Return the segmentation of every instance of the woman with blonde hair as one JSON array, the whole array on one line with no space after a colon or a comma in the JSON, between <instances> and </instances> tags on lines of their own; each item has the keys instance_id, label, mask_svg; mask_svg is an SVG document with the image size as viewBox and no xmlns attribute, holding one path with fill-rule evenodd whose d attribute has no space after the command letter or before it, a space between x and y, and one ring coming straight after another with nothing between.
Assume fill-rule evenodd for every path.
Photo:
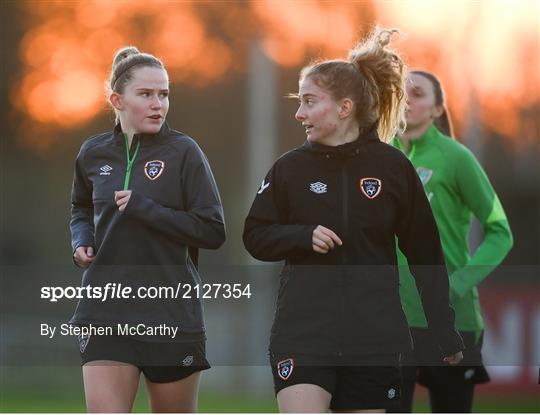
<instances>
[{"instance_id":1,"label":"woman with blonde hair","mask_svg":"<svg viewBox=\"0 0 540 415\"><path fill-rule=\"evenodd\" d=\"M90 412L130 412L137 391L141 371L145 376L152 412L194 412L197 407L197 394L201 371L209 368L205 353L205 332L200 298L153 298L145 294L150 288L192 286L201 283L196 266L198 248L217 249L225 240L223 212L217 187L206 156L192 138L170 128L165 120L169 109L169 79L162 62L152 55L139 52L134 46L120 49L116 54L107 88L110 103L115 111L117 123L113 131L96 135L85 141L77 157L72 193L71 227L74 262L84 270L82 287L104 290L112 286L132 289L129 296L120 298L86 297L80 300L71 323L82 329L79 342L87 407Z\"/></svg>"},{"instance_id":2,"label":"woman with blonde hair","mask_svg":"<svg viewBox=\"0 0 540 415\"><path fill-rule=\"evenodd\" d=\"M454 326L454 313L449 304L448 280L437 228L421 183L412 165L400 151L387 144L402 124L406 105L405 66L398 53L389 47L392 31L378 28L371 36L350 51L348 59L321 61L301 70L298 96L300 105L295 117L304 126L307 138L303 145L281 156L266 175L246 219L243 238L246 248L255 258L265 261L286 261L281 274L275 317L270 340L270 357L279 409L283 412L382 411L396 408L400 397L400 353L410 347L410 338L406 320L400 304L395 238L408 259L418 286L434 340L444 351L445 359L453 364L461 360L462 341Z\"/></svg>"}]
</instances>

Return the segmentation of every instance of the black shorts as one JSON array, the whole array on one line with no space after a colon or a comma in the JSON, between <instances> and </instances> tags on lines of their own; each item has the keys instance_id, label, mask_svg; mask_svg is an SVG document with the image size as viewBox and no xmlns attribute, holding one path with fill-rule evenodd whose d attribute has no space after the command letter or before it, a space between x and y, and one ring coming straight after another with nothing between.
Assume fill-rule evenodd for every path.
<instances>
[{"instance_id":1,"label":"black shorts","mask_svg":"<svg viewBox=\"0 0 540 415\"><path fill-rule=\"evenodd\" d=\"M427 387L446 386L457 383L468 382L474 384L480 384L489 382L490 378L483 364L481 350L483 342L483 331L477 339L476 332L468 331L460 331L465 347L463 352L464 358L458 365L453 366L443 362L443 355L427 329L412 328L411 333L414 345L414 349L413 353L405 353L401 364L405 367L416 367L415 372L405 369L404 373L415 373L419 384Z\"/></svg>"},{"instance_id":2,"label":"black shorts","mask_svg":"<svg viewBox=\"0 0 540 415\"><path fill-rule=\"evenodd\" d=\"M130 364L137 367L149 381L157 383L164 383L176 381L187 377L196 372L210 368L205 353L205 341L185 343L161 343L136 340L128 337L115 335L91 335L78 337L79 349L83 365L96 361L105 360Z\"/></svg>"},{"instance_id":3,"label":"black shorts","mask_svg":"<svg viewBox=\"0 0 540 415\"><path fill-rule=\"evenodd\" d=\"M390 366L376 366L369 363L369 357L363 357L358 364L342 366L323 365L319 366L306 363L307 359L303 356L296 355L292 356L270 353L270 360L274 381L275 395L281 390L290 386L303 383L317 385L324 389L332 395L330 409L337 410L379 409L383 408L389 410L399 406L401 377L399 363L399 354L383 356L382 362L395 362Z\"/></svg>"}]
</instances>

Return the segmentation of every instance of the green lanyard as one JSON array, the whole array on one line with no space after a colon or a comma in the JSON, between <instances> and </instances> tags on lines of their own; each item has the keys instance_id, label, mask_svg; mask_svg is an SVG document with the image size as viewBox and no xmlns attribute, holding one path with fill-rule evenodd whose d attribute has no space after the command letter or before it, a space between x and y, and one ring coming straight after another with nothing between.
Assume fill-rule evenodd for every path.
<instances>
[{"instance_id":1,"label":"green lanyard","mask_svg":"<svg viewBox=\"0 0 540 415\"><path fill-rule=\"evenodd\" d=\"M135 151L132 158L130 158L130 153L128 143L128 139L126 134L124 134L124 140L126 149L127 161L126 173L125 177L123 190L128 190L131 174L132 167L139 150L140 142L141 141L137 141Z\"/></svg>"}]
</instances>

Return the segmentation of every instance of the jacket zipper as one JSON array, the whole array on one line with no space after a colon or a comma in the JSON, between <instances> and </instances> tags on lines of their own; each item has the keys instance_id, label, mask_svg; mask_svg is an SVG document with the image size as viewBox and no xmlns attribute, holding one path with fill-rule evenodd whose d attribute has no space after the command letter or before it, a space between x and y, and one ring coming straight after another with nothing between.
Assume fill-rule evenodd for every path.
<instances>
[{"instance_id":1,"label":"jacket zipper","mask_svg":"<svg viewBox=\"0 0 540 415\"><path fill-rule=\"evenodd\" d=\"M348 226L348 185L347 164L347 160L344 158L342 168L342 203L343 225L343 233L341 236L343 241L347 240ZM341 302L341 317L340 321L342 322L346 321L345 316L345 301L343 300L345 295L345 276L347 269L348 260L345 248L342 252L342 258L343 268L340 277L340 288L342 301ZM343 356L344 333L346 329L340 329L340 341L339 345L338 356Z\"/></svg>"},{"instance_id":2,"label":"jacket zipper","mask_svg":"<svg viewBox=\"0 0 540 415\"><path fill-rule=\"evenodd\" d=\"M348 180L346 168L346 160L344 160L342 168L342 190L343 222L343 239L346 236L348 228ZM346 251L343 251L342 259L343 265L347 265L348 262L347 259Z\"/></svg>"},{"instance_id":3,"label":"jacket zipper","mask_svg":"<svg viewBox=\"0 0 540 415\"><path fill-rule=\"evenodd\" d=\"M137 141L136 147L134 152L133 157L130 157L130 150L128 144L128 139L126 134L124 134L124 139L126 151L127 162L125 178L124 183L123 190L128 190L129 188L130 181L132 169L133 165L138 153L140 145L140 141Z\"/></svg>"}]
</instances>

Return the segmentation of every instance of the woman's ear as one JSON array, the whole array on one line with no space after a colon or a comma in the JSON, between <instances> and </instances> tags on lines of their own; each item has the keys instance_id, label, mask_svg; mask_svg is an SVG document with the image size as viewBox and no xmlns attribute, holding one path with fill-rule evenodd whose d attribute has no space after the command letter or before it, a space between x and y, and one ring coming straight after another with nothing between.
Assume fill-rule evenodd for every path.
<instances>
[{"instance_id":1,"label":"woman's ear","mask_svg":"<svg viewBox=\"0 0 540 415\"><path fill-rule=\"evenodd\" d=\"M121 95L116 92L112 92L110 96L109 97L109 101L113 108L117 110L122 110L123 108L123 104Z\"/></svg>"},{"instance_id":2,"label":"woman's ear","mask_svg":"<svg viewBox=\"0 0 540 415\"><path fill-rule=\"evenodd\" d=\"M445 109L443 105L436 105L434 111L432 115L433 118L437 118L441 116L444 113Z\"/></svg>"},{"instance_id":3,"label":"woman's ear","mask_svg":"<svg viewBox=\"0 0 540 415\"><path fill-rule=\"evenodd\" d=\"M338 113L340 119L342 119L346 118L352 113L354 105L353 101L349 98L344 98L341 103Z\"/></svg>"}]
</instances>

